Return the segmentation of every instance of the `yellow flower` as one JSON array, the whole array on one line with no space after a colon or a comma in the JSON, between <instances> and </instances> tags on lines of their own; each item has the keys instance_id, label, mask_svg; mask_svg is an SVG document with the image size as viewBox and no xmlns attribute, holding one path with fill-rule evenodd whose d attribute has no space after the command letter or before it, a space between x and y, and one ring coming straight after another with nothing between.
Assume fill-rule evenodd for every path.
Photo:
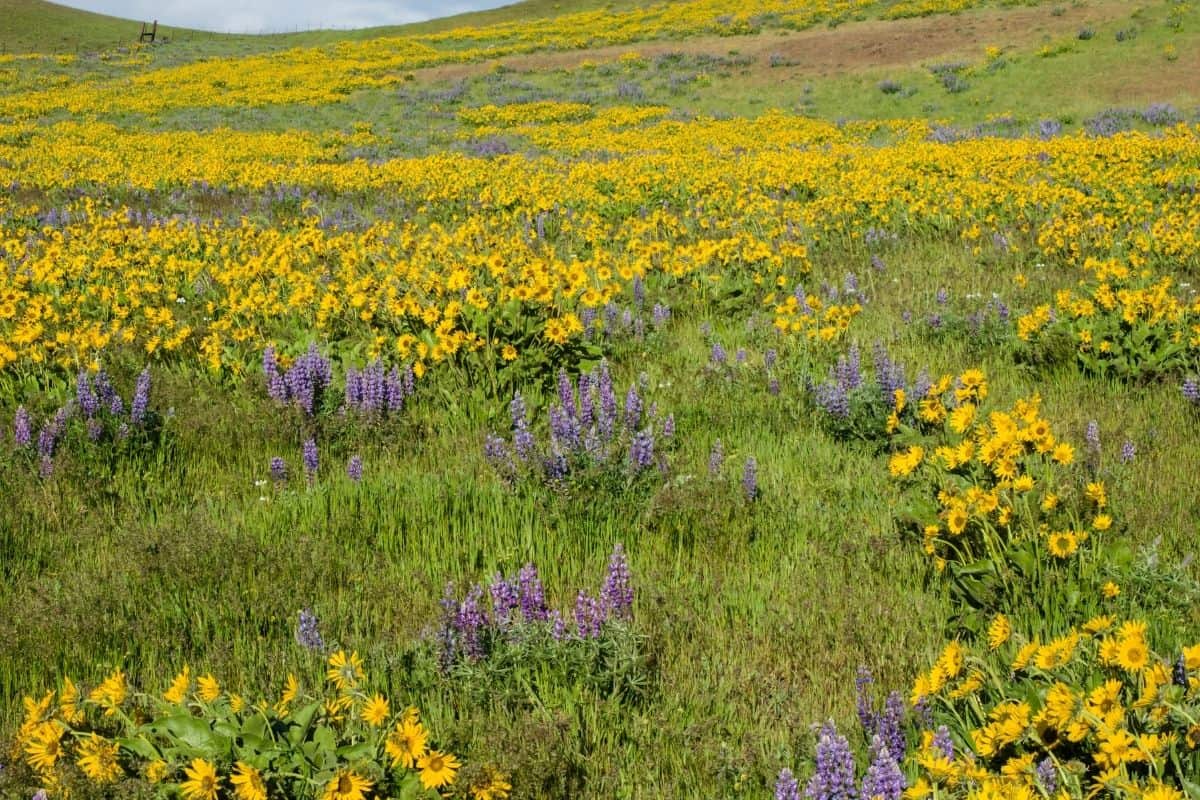
<instances>
[{"instance_id":1,"label":"yellow flower","mask_svg":"<svg viewBox=\"0 0 1200 800\"><path fill-rule=\"evenodd\" d=\"M390 713L390 709L388 701L379 694L375 694L366 704L361 713L363 720L373 727L378 727L383 725Z\"/></svg>"},{"instance_id":2,"label":"yellow flower","mask_svg":"<svg viewBox=\"0 0 1200 800\"><path fill-rule=\"evenodd\" d=\"M392 767L413 768L421 757L426 754L428 735L421 724L414 719L404 719L396 724L394 729L390 732L385 742L385 751L391 758Z\"/></svg>"},{"instance_id":3,"label":"yellow flower","mask_svg":"<svg viewBox=\"0 0 1200 800\"><path fill-rule=\"evenodd\" d=\"M1107 500L1106 488L1103 482L1089 482L1086 487L1085 492L1085 496L1099 507L1102 508L1106 506Z\"/></svg>"},{"instance_id":4,"label":"yellow flower","mask_svg":"<svg viewBox=\"0 0 1200 800\"><path fill-rule=\"evenodd\" d=\"M961 534L964 530L969 520L969 516L965 508L959 504L949 509L946 517L947 527L952 534Z\"/></svg>"},{"instance_id":5,"label":"yellow flower","mask_svg":"<svg viewBox=\"0 0 1200 800\"><path fill-rule=\"evenodd\" d=\"M34 770L44 773L51 771L63 753L61 739L64 729L54 721L43 723L37 727L25 745L26 761Z\"/></svg>"},{"instance_id":6,"label":"yellow flower","mask_svg":"<svg viewBox=\"0 0 1200 800\"><path fill-rule=\"evenodd\" d=\"M997 649L1007 642L1011 636L1012 632L1011 626L1007 617L1003 614L997 614L990 624L988 630L988 638L989 648L993 650Z\"/></svg>"},{"instance_id":7,"label":"yellow flower","mask_svg":"<svg viewBox=\"0 0 1200 800\"><path fill-rule=\"evenodd\" d=\"M1052 455L1052 459L1056 462L1063 465L1070 465L1074 459L1074 449L1070 444L1063 442L1055 446Z\"/></svg>"},{"instance_id":8,"label":"yellow flower","mask_svg":"<svg viewBox=\"0 0 1200 800\"><path fill-rule=\"evenodd\" d=\"M963 434L975 419L975 406L969 403L965 403L952 411L949 415L948 423L951 429L956 433Z\"/></svg>"},{"instance_id":9,"label":"yellow flower","mask_svg":"<svg viewBox=\"0 0 1200 800\"><path fill-rule=\"evenodd\" d=\"M1132 757L1136 752L1135 747L1136 741L1125 729L1107 729L1099 731L1098 738L1098 749L1093 754L1093 759L1102 769L1119 767Z\"/></svg>"},{"instance_id":10,"label":"yellow flower","mask_svg":"<svg viewBox=\"0 0 1200 800\"><path fill-rule=\"evenodd\" d=\"M1081 627L1085 632L1094 636L1110 628L1114 623L1114 619L1110 616L1100 615L1089 620Z\"/></svg>"},{"instance_id":11,"label":"yellow flower","mask_svg":"<svg viewBox=\"0 0 1200 800\"><path fill-rule=\"evenodd\" d=\"M1149 651L1145 640L1140 636L1130 636L1121 638L1118 642L1115 657L1116 664L1128 672L1138 672L1145 667L1149 659Z\"/></svg>"},{"instance_id":12,"label":"yellow flower","mask_svg":"<svg viewBox=\"0 0 1200 800\"><path fill-rule=\"evenodd\" d=\"M1142 790L1140 800L1184 800L1185 796L1180 790L1172 786L1167 785L1156 779Z\"/></svg>"},{"instance_id":13,"label":"yellow flower","mask_svg":"<svg viewBox=\"0 0 1200 800\"><path fill-rule=\"evenodd\" d=\"M431 750L420 758L417 765L420 770L420 780L425 789L435 789L453 783L457 771L461 765L453 754Z\"/></svg>"},{"instance_id":14,"label":"yellow flower","mask_svg":"<svg viewBox=\"0 0 1200 800\"><path fill-rule=\"evenodd\" d=\"M329 657L326 678L340 691L354 688L365 676L362 666L363 663L357 652L352 652L348 657L343 650L338 650Z\"/></svg>"},{"instance_id":15,"label":"yellow flower","mask_svg":"<svg viewBox=\"0 0 1200 800\"><path fill-rule=\"evenodd\" d=\"M160 783L166 775L169 769L169 765L164 761L160 759L154 759L146 764L143 771L145 777L148 782L152 784Z\"/></svg>"},{"instance_id":16,"label":"yellow flower","mask_svg":"<svg viewBox=\"0 0 1200 800\"><path fill-rule=\"evenodd\" d=\"M924 449L919 446L913 446L904 451L893 454L889 460L889 472L894 477L905 477L912 473L920 464L924 457Z\"/></svg>"},{"instance_id":17,"label":"yellow flower","mask_svg":"<svg viewBox=\"0 0 1200 800\"><path fill-rule=\"evenodd\" d=\"M1049 534L1048 541L1048 548L1050 553L1057 558L1064 559L1070 556L1076 552L1078 548L1078 538L1073 532L1067 531L1060 531Z\"/></svg>"},{"instance_id":18,"label":"yellow flower","mask_svg":"<svg viewBox=\"0 0 1200 800\"><path fill-rule=\"evenodd\" d=\"M119 748L116 743L107 741L93 733L80 744L79 749L81 756L76 763L88 778L94 782L104 784L115 782L120 776L122 772L117 760Z\"/></svg>"},{"instance_id":19,"label":"yellow flower","mask_svg":"<svg viewBox=\"0 0 1200 800\"><path fill-rule=\"evenodd\" d=\"M80 696L79 690L69 677L64 679L63 686L60 693L59 708L60 715L64 721L71 725L79 724L84 718L83 710L78 707Z\"/></svg>"},{"instance_id":20,"label":"yellow flower","mask_svg":"<svg viewBox=\"0 0 1200 800\"><path fill-rule=\"evenodd\" d=\"M1093 529L1100 532L1106 531L1112 526L1112 520L1110 516L1106 514L1099 514L1093 519L1092 524Z\"/></svg>"},{"instance_id":21,"label":"yellow flower","mask_svg":"<svg viewBox=\"0 0 1200 800\"><path fill-rule=\"evenodd\" d=\"M373 786L373 782L362 777L353 771L343 770L336 775L327 785L322 800L363 800L366 794L370 792Z\"/></svg>"},{"instance_id":22,"label":"yellow flower","mask_svg":"<svg viewBox=\"0 0 1200 800\"><path fill-rule=\"evenodd\" d=\"M106 709L105 716L112 716L127 697L128 689L123 671L116 670L88 695L88 700Z\"/></svg>"},{"instance_id":23,"label":"yellow flower","mask_svg":"<svg viewBox=\"0 0 1200 800\"><path fill-rule=\"evenodd\" d=\"M469 790L473 800L506 800L512 788L505 775L492 765L487 765L472 783Z\"/></svg>"},{"instance_id":24,"label":"yellow flower","mask_svg":"<svg viewBox=\"0 0 1200 800\"><path fill-rule=\"evenodd\" d=\"M512 344L505 344L501 352L502 358L506 361L514 361L518 356L518 351Z\"/></svg>"},{"instance_id":25,"label":"yellow flower","mask_svg":"<svg viewBox=\"0 0 1200 800\"><path fill-rule=\"evenodd\" d=\"M259 770L241 761L237 761L229 782L234 786L235 796L240 800L266 800L267 794L265 783Z\"/></svg>"},{"instance_id":26,"label":"yellow flower","mask_svg":"<svg viewBox=\"0 0 1200 800\"><path fill-rule=\"evenodd\" d=\"M294 674L289 673L286 680L284 691L279 700L274 707L277 714L282 717L286 717L290 704L295 701L299 693L300 685L297 678Z\"/></svg>"},{"instance_id":27,"label":"yellow flower","mask_svg":"<svg viewBox=\"0 0 1200 800\"><path fill-rule=\"evenodd\" d=\"M217 679L211 673L198 679L198 696L203 702L210 703L214 701L220 696L221 692Z\"/></svg>"},{"instance_id":28,"label":"yellow flower","mask_svg":"<svg viewBox=\"0 0 1200 800\"><path fill-rule=\"evenodd\" d=\"M1101 592L1106 599L1115 599L1120 593L1120 589L1119 585L1112 581L1107 581L1103 586Z\"/></svg>"},{"instance_id":29,"label":"yellow flower","mask_svg":"<svg viewBox=\"0 0 1200 800\"><path fill-rule=\"evenodd\" d=\"M164 694L164 699L168 702L174 704L179 704L183 702L190 687L191 680L189 666L185 664L182 670L174 679L171 685Z\"/></svg>"},{"instance_id":30,"label":"yellow flower","mask_svg":"<svg viewBox=\"0 0 1200 800\"><path fill-rule=\"evenodd\" d=\"M194 758L189 767L185 768L185 775L189 779L180 785L180 790L185 800L215 800L218 794L220 780L212 763L200 758Z\"/></svg>"}]
</instances>

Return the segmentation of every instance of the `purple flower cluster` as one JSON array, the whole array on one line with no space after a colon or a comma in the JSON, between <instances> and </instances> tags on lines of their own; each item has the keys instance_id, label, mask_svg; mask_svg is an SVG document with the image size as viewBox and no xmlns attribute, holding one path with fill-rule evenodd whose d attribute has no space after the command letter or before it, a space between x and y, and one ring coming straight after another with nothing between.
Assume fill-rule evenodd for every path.
<instances>
[{"instance_id":1,"label":"purple flower cluster","mask_svg":"<svg viewBox=\"0 0 1200 800\"><path fill-rule=\"evenodd\" d=\"M1101 447L1099 425L1096 420L1090 420L1087 425L1085 431L1085 442L1088 453L1093 456L1099 456L1101 451Z\"/></svg>"},{"instance_id":2,"label":"purple flower cluster","mask_svg":"<svg viewBox=\"0 0 1200 800\"><path fill-rule=\"evenodd\" d=\"M604 308L599 316L594 309L586 308L581 314L581 321L584 327L584 337L591 340L601 337L609 341L630 337L639 342L644 340L647 333L647 323L644 314L645 290L640 278L635 278L633 286L634 292L634 305L628 309L610 301ZM649 322L654 331L659 331L670 322L672 314L670 307L662 303L655 303L650 310Z\"/></svg>"},{"instance_id":3,"label":"purple flower cluster","mask_svg":"<svg viewBox=\"0 0 1200 800\"><path fill-rule=\"evenodd\" d=\"M811 800L854 800L857 796L855 761L848 742L837 730L832 722L828 722L820 729L815 757L815 771L809 780L805 790L805 796Z\"/></svg>"},{"instance_id":4,"label":"purple flower cluster","mask_svg":"<svg viewBox=\"0 0 1200 800\"><path fill-rule=\"evenodd\" d=\"M831 368L827 380L813 387L812 392L817 405L830 415L844 419L850 417L850 394L864 384L859 350L857 345L851 345L848 354L839 358L835 367Z\"/></svg>"},{"instance_id":5,"label":"purple flower cluster","mask_svg":"<svg viewBox=\"0 0 1200 800\"><path fill-rule=\"evenodd\" d=\"M304 609L299 612L299 617L295 637L298 644L310 651L321 652L325 651L325 643L319 629L319 621L313 612L309 609Z\"/></svg>"},{"instance_id":6,"label":"purple flower cluster","mask_svg":"<svg viewBox=\"0 0 1200 800\"><path fill-rule=\"evenodd\" d=\"M662 444L673 441L675 430L673 414L661 418L655 405L647 406L638 384L631 385L620 405L607 362L602 362L594 371L582 374L575 383L563 372L559 372L556 401L547 409L549 437L547 442L539 445L530 427L528 411L523 397L518 392L510 403L511 441L490 433L484 443L484 456L506 480L512 481L522 474L535 473L549 483L559 484L578 473L602 467L640 474L655 466L665 471L666 465Z\"/></svg>"},{"instance_id":7,"label":"purple flower cluster","mask_svg":"<svg viewBox=\"0 0 1200 800\"><path fill-rule=\"evenodd\" d=\"M269 396L280 404L293 404L310 417L322 407L325 394L332 381L332 364L321 355L315 344L311 344L305 354L297 358L286 372L280 371L274 347L269 345L263 353L262 366Z\"/></svg>"},{"instance_id":8,"label":"purple flower cluster","mask_svg":"<svg viewBox=\"0 0 1200 800\"><path fill-rule=\"evenodd\" d=\"M774 791L774 800L800 800L799 784L793 773L790 769L785 767L780 772L777 778Z\"/></svg>"},{"instance_id":9,"label":"purple flower cluster","mask_svg":"<svg viewBox=\"0 0 1200 800\"><path fill-rule=\"evenodd\" d=\"M149 369L140 372L129 407L131 411L126 415L126 404L113 385L105 370L101 368L94 374L82 369L77 375L74 397L58 409L38 430L35 441L33 417L24 406L18 406L13 423L13 443L18 450L34 450L38 459L40 474L44 477L51 475L54 467L54 457L72 419L79 418L89 441L98 442L107 437L118 440L127 438L134 428L142 428L148 423L151 380Z\"/></svg>"},{"instance_id":10,"label":"purple flower cluster","mask_svg":"<svg viewBox=\"0 0 1200 800\"><path fill-rule=\"evenodd\" d=\"M522 635L529 626L548 626L550 635L558 642L569 638L566 621L562 613L549 607L536 566L528 562L514 578L506 578L501 572L494 575L487 589L481 584L474 584L461 601L456 599L453 584L447 584L442 601L442 624L437 638L442 648L441 663L445 669L460 661L472 662L486 658L496 644ZM613 621L632 622L634 595L630 570L623 546L617 543L610 557L606 576L598 596L581 589L577 594L573 608L574 636L577 640L595 639L601 636L606 625Z\"/></svg>"},{"instance_id":11,"label":"purple flower cluster","mask_svg":"<svg viewBox=\"0 0 1200 800\"><path fill-rule=\"evenodd\" d=\"M897 760L879 734L873 738L871 747L872 761L861 783L860 792L861 798L883 798L883 800L900 800L907 785L906 779L900 769Z\"/></svg>"},{"instance_id":12,"label":"purple flower cluster","mask_svg":"<svg viewBox=\"0 0 1200 800\"><path fill-rule=\"evenodd\" d=\"M1193 377L1186 378L1182 385L1182 393L1185 399L1193 405L1200 406L1200 379Z\"/></svg>"},{"instance_id":13,"label":"purple flower cluster","mask_svg":"<svg viewBox=\"0 0 1200 800\"><path fill-rule=\"evenodd\" d=\"M905 717L905 702L900 693L895 691L888 694L881 709L877 710L868 690L874 683L873 676L866 667L860 665L855 681L857 714L865 734L873 743L871 752L875 753L875 742L887 749L895 759L902 760L907 752L907 743L904 731Z\"/></svg>"},{"instance_id":14,"label":"purple flower cluster","mask_svg":"<svg viewBox=\"0 0 1200 800\"><path fill-rule=\"evenodd\" d=\"M352 368L347 369L345 384L345 408L366 415L398 414L403 410L406 399L415 393L415 375L410 365L404 372L394 365L389 372L381 361L377 360L360 370Z\"/></svg>"},{"instance_id":15,"label":"purple flower cluster","mask_svg":"<svg viewBox=\"0 0 1200 800\"><path fill-rule=\"evenodd\" d=\"M753 501L759 498L758 475L758 470L757 461L754 456L749 456L746 460L743 468L742 485L743 492L747 500Z\"/></svg>"}]
</instances>

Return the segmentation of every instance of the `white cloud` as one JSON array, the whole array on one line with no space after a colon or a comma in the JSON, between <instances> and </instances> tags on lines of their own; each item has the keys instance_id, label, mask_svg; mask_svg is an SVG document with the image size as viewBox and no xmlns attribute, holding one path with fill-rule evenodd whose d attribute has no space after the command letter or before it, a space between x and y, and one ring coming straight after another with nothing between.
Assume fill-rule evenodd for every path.
<instances>
[{"instance_id":1,"label":"white cloud","mask_svg":"<svg viewBox=\"0 0 1200 800\"><path fill-rule=\"evenodd\" d=\"M470 11L498 7L514 0L371 0L345 0L341 2L314 0L58 0L64 5L139 21L159 20L159 24L219 32L242 33L283 32L319 28L357 28L408 23Z\"/></svg>"}]
</instances>

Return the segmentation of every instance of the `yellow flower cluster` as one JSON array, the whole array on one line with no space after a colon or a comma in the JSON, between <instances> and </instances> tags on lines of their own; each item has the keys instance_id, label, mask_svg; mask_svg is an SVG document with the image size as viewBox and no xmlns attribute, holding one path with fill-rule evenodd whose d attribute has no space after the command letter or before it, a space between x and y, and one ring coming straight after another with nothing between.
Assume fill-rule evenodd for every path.
<instances>
[{"instance_id":1,"label":"yellow flower cluster","mask_svg":"<svg viewBox=\"0 0 1200 800\"><path fill-rule=\"evenodd\" d=\"M1102 614L1048 642L1013 634L1009 620L997 616L989 631L989 652L968 653L958 641L950 643L928 673L919 676L913 688L913 700L943 705L971 727L969 749L952 755L934 745L930 731L915 758L921 774L905 793L910 800L946 794L1029 799L1046 796L1036 768L1051 769L1063 792L1073 785L1089 796L1104 792L1135 798L1182 798L1183 794L1159 780L1178 749L1190 752L1200 746L1200 728L1188 711L1200 700L1200 645L1185 648L1175 667L1153 653L1148 644L1145 622L1123 622Z\"/></svg>"},{"instance_id":2,"label":"yellow flower cluster","mask_svg":"<svg viewBox=\"0 0 1200 800\"><path fill-rule=\"evenodd\" d=\"M612 109L586 121L517 125L541 146L564 154L599 149L624 156L603 161L511 158L492 160L449 154L371 164L339 157L349 148L376 140L373 133L130 132L99 123L0 124L0 180L47 192L92 183L118 188L208 185L236 191L267 191L276 184L353 197L365 192L406 199L417 211L411 224L376 223L354 233L329 231L317 224L322 208L303 200L300 218L272 227L259 223L145 226L85 201L67 209L69 224L39 227L39 207L3 199L0 247L21 269L0 272L0 368L16 363L88 364L105 348L129 345L150 352L196 352L209 366L238 368L249 352L292 329L354 339L363 349L431 363L485 346L486 319L471 316L514 301L540 319L552 344L577 334L571 315L610 302L637 274L689 279L697 289L750 278L763 287L787 288L808 271L811 249L858 239L870 227L935 232L989 219L1042 238L1048 255L1058 246L1038 233L1061 228L1066 218L1113 221L1109 246L1143 251L1138 258L1196 258L1200 208L1168 198L1142 203L1155 190L1152 165L1195 162L1197 133L1181 129L1160 137L1128 136L1114 142L1065 137L1051 142L1006 141L945 146L921 142L922 128L899 123L886 129L896 142L882 148L869 143L879 125L837 126L778 113L751 120L662 121L660 109ZM763 298L780 329L828 341L843 332L860 309L778 292ZM1119 311L1169 320L1176 314L1158 283L1152 291L1112 290ZM547 248L531 219L551 219L561 243ZM1142 227L1170 218L1160 237L1142 238ZM1054 153L1043 165L1034 151Z\"/></svg>"},{"instance_id":3,"label":"yellow flower cluster","mask_svg":"<svg viewBox=\"0 0 1200 800\"><path fill-rule=\"evenodd\" d=\"M212 724L242 732L242 754L252 749L257 726L295 722L300 727L292 733L304 739L315 716L345 744L357 743L355 763L340 763L323 778L322 800L363 800L389 770L413 770L426 789L441 790L453 783L462 763L451 753L435 749L415 707L396 712L384 696L364 690L367 680L360 655L339 650L329 657L326 670L327 693L314 697L303 692L297 676L289 675L281 695L273 702L265 698L252 702L222 688L213 675L194 676L186 665L159 697L134 692L119 669L84 696L71 679L65 679L59 691L24 700L24 717L14 740L14 754L21 755L50 795L62 794L70 763L94 784L111 784L128 775L126 769L136 769L149 783L174 783L184 800L212 800L225 793L239 800L266 800L268 784L276 785L287 776L273 774L264 762L222 764L228 750L215 743L210 752L175 763L168 754L178 749L161 737L181 734L172 725L190 729L181 720L202 720L205 733ZM475 800L505 800L511 787L503 774L491 768L487 780L468 789ZM109 739L89 729L89 711L119 720L123 734ZM187 751L205 748L206 735L193 734ZM313 740L312 746L328 746L327 742Z\"/></svg>"},{"instance_id":4,"label":"yellow flower cluster","mask_svg":"<svg viewBox=\"0 0 1200 800\"><path fill-rule=\"evenodd\" d=\"M1040 396L1019 400L1009 409L984 410L982 404L988 395L988 383L982 370L972 369L956 378L944 374L917 403L913 426L895 424L898 436L912 436L920 430L933 432L929 448L914 444L891 455L888 468L893 477L911 481L921 477L936 491L935 519L926 519L922 526L924 549L941 568L949 561L969 563L979 557L996 557L1010 545L1035 539L1048 553L1061 560L1074 554L1092 533L1107 531L1112 525L1105 486L1098 482L1076 487L1062 469L1074 461L1074 447L1057 437L1048 421L1040 413Z\"/></svg>"},{"instance_id":5,"label":"yellow flower cluster","mask_svg":"<svg viewBox=\"0 0 1200 800\"><path fill-rule=\"evenodd\" d=\"M1135 272L1124 264L1110 260L1088 259L1084 265L1095 277L1083 283L1080 290L1062 289L1055 294L1053 311L1049 304L1040 305L1017 320L1017 335L1023 341L1035 345L1045 339L1050 331L1061 331L1068 335L1081 363L1093 372L1111 372L1123 378L1136 377L1148 372L1162 372L1180 366L1187 354L1200 350L1200 298L1186 303L1177 297L1173 279L1169 276L1154 277L1148 269Z\"/></svg>"}]
</instances>

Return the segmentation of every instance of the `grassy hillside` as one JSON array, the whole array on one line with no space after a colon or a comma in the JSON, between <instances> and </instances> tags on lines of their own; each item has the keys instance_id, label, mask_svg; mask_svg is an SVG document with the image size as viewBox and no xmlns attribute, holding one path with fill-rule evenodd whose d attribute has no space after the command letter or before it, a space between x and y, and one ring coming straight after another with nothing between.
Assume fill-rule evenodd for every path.
<instances>
[{"instance_id":1,"label":"grassy hillside","mask_svg":"<svg viewBox=\"0 0 1200 800\"><path fill-rule=\"evenodd\" d=\"M36 52L60 54L71 54L115 49L136 42L141 29L141 22L88 12L40 0L0 0L0 52L19 53ZM185 31L160 24L159 35L165 38L175 38Z\"/></svg>"},{"instance_id":2,"label":"grassy hillside","mask_svg":"<svg viewBox=\"0 0 1200 800\"><path fill-rule=\"evenodd\" d=\"M1187 800L1200 773L1200 514L1200 8L1176 1L676 0L648 15L638 5L538 0L414 26L250 37L176 31L165 46L111 52L137 24L3 0L28 49L104 52L93 57L0 59L0 798L71 800L433 800L452 753L463 760L446 800L798 800L818 754L842 749L826 720L847 734L857 797L917 800ZM80 44L48 39L46 8Z\"/></svg>"}]
</instances>

